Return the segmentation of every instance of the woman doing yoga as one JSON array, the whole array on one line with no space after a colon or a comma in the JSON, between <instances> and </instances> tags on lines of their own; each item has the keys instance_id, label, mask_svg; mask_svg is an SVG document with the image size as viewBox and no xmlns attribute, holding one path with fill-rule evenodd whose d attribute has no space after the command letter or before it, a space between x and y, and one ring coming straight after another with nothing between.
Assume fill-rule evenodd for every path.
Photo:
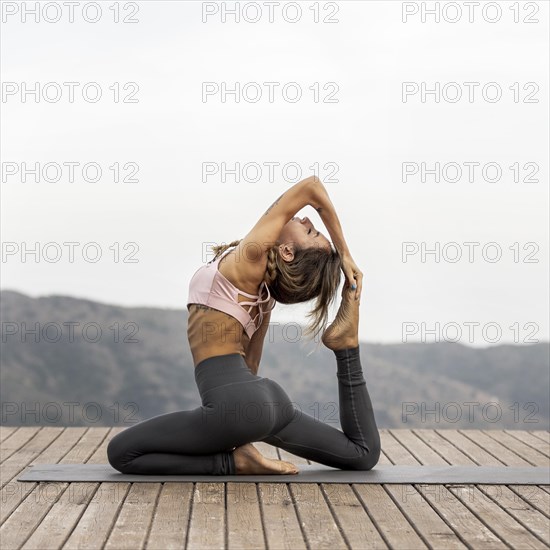
<instances>
[{"instance_id":1,"label":"woman doing yoga","mask_svg":"<svg viewBox=\"0 0 550 550\"><path fill-rule=\"evenodd\" d=\"M342 233L341 225L324 185L313 175L292 186L273 203L244 238L226 245L213 247L215 258L197 270L190 281L188 303L188 337L195 367L194 372L202 404L195 409L161 414L125 429L112 438L107 449L109 463L121 473L169 475L294 474L299 470L292 463L266 458L251 444L256 441L267 443L304 458L339 469L368 470L374 467L380 456L380 439L360 360L358 334L359 308L363 275L353 260ZM317 299L311 312L312 322L305 334L317 334L326 327L329 305L335 297L343 271L345 277L340 306L334 321L322 334L321 342L335 353L341 430L324 423L296 408L282 387L276 381L257 375L271 312L276 302L291 304ZM294 215L307 205L316 209L332 240L332 244L307 218L298 218Z\"/></svg>"}]
</instances>

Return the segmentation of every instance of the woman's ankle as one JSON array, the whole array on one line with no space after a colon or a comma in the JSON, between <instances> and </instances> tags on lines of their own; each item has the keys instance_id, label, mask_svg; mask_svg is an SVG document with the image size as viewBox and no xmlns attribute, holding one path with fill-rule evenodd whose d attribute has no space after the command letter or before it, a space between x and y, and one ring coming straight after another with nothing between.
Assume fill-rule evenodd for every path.
<instances>
[{"instance_id":1,"label":"woman's ankle","mask_svg":"<svg viewBox=\"0 0 550 550\"><path fill-rule=\"evenodd\" d=\"M335 355L337 359L347 360L352 359L360 355L360 345L358 344L356 345L350 345L343 348L339 349L332 350Z\"/></svg>"},{"instance_id":2,"label":"woman's ankle","mask_svg":"<svg viewBox=\"0 0 550 550\"><path fill-rule=\"evenodd\" d=\"M358 345L357 347L338 350L334 351L337 361L337 374L338 378L349 381L350 377L354 380L359 381L363 380L363 372L360 357L360 350Z\"/></svg>"}]
</instances>

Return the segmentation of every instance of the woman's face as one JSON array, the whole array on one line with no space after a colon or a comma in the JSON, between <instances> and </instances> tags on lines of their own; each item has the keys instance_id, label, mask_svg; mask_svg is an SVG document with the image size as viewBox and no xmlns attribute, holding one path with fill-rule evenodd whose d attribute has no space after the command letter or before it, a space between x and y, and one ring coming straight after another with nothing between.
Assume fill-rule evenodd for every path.
<instances>
[{"instance_id":1,"label":"woman's face","mask_svg":"<svg viewBox=\"0 0 550 550\"><path fill-rule=\"evenodd\" d=\"M294 217L286 223L279 236L279 242L289 245L295 243L302 248L321 247L331 251L331 243L322 233L315 228L309 218L305 217L302 218Z\"/></svg>"}]
</instances>

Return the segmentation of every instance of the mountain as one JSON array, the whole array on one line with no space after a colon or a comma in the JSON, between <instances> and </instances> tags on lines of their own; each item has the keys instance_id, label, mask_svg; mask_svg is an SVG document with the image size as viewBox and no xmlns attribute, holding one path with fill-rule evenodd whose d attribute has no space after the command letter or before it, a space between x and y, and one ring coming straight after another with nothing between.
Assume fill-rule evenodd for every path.
<instances>
[{"instance_id":1,"label":"mountain","mask_svg":"<svg viewBox=\"0 0 550 550\"><path fill-rule=\"evenodd\" d=\"M187 340L187 310L142 307L121 307L73 297L55 295L33 298L16 291L0 291L1 343L0 399L3 425L34 425L95 426L128 425L155 415L200 406L200 398L195 383L192 359ZM434 343L380 344L361 342L361 356L363 369L379 428L481 428L550 429L550 375L548 342L526 345L502 345L481 349L454 343ZM301 410L339 428L336 366L333 353L322 345L308 356L315 343L294 342L295 331L288 330L286 342L279 327L274 324L266 337L259 375L278 381Z\"/></svg>"}]
</instances>

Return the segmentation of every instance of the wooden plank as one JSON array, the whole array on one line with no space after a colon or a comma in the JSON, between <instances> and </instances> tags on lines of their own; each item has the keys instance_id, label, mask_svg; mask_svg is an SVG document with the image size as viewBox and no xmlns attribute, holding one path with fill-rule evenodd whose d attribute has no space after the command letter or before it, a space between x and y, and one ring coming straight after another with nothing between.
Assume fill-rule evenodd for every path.
<instances>
[{"instance_id":1,"label":"wooden plank","mask_svg":"<svg viewBox=\"0 0 550 550\"><path fill-rule=\"evenodd\" d=\"M43 548L48 544L55 545L55 538L59 533L54 530L55 536L50 538L49 522L58 523L68 520L75 511L80 510L90 495L85 492L80 492L78 486L67 483L61 483L42 482L32 484L33 488L31 492L2 526L9 534L13 544L18 547L24 543L27 548ZM97 439L83 427L71 427L65 429L48 450L35 459L32 463L72 462L68 458L70 454L75 452L75 446L83 439L88 439L88 446L84 443L81 448L87 448L90 454L97 445ZM64 511L59 511L61 497L70 502L64 508L69 510L67 517ZM71 487L71 493L64 493L69 486ZM64 537L60 537L57 544L61 544Z\"/></svg>"},{"instance_id":2,"label":"wooden plank","mask_svg":"<svg viewBox=\"0 0 550 550\"><path fill-rule=\"evenodd\" d=\"M508 489L523 499L534 509L550 518L549 509L550 505L549 494L546 490L546 486L520 485L510 485ZM519 459L514 453L503 456L498 462L509 466L515 465ZM479 485L480 489L485 492L490 492L490 486L486 485ZM478 459L480 464L485 464L485 456L480 453ZM494 458L491 458L492 465Z\"/></svg>"},{"instance_id":3,"label":"wooden plank","mask_svg":"<svg viewBox=\"0 0 550 550\"><path fill-rule=\"evenodd\" d=\"M232 549L253 548L257 549L262 548L267 548L265 539L257 490L255 483L242 483L228 482L225 487L226 491L227 513L227 548Z\"/></svg>"},{"instance_id":4,"label":"wooden plank","mask_svg":"<svg viewBox=\"0 0 550 550\"><path fill-rule=\"evenodd\" d=\"M488 435L515 453L524 460L535 466L539 466L550 467L550 459L542 453L510 435L503 430L482 430L482 432Z\"/></svg>"},{"instance_id":5,"label":"wooden plank","mask_svg":"<svg viewBox=\"0 0 550 550\"><path fill-rule=\"evenodd\" d=\"M484 485L478 485L477 488L484 494L483 499L491 499L495 501L520 523L528 529L540 540L547 546L550 545L550 538L548 512L550 509L550 494L546 494L546 499L541 499L540 495L545 493L534 486L521 486L525 489L518 494L509 487L504 486ZM546 507L547 515L541 513L540 508ZM468 498L477 498L477 492L476 495L469 495ZM534 507L533 502L538 503L539 507Z\"/></svg>"},{"instance_id":6,"label":"wooden plank","mask_svg":"<svg viewBox=\"0 0 550 550\"><path fill-rule=\"evenodd\" d=\"M524 498L533 508L547 515L547 510L544 506L547 500L546 492L544 487L528 485L511 485L507 488L517 495ZM519 462L523 460L514 453L507 453L500 456L500 459L488 454L485 450L478 446L476 452L474 447L469 446L467 451L475 463L483 465L515 465ZM464 441L470 442L470 440L464 437L462 434L454 433L453 437L460 448L466 447L468 445ZM491 486L487 485L477 485L483 491L489 491ZM442 436L449 435L442 432ZM469 435L475 437L474 432ZM499 451L502 448L498 447Z\"/></svg>"},{"instance_id":7,"label":"wooden plank","mask_svg":"<svg viewBox=\"0 0 550 550\"><path fill-rule=\"evenodd\" d=\"M257 483L261 509L263 513L263 526L268 547L274 549L304 550L307 548L290 492L288 484L278 483L262 483ZM266 457L276 459L280 458L275 447L261 442L255 442L254 446Z\"/></svg>"},{"instance_id":8,"label":"wooden plank","mask_svg":"<svg viewBox=\"0 0 550 550\"><path fill-rule=\"evenodd\" d=\"M505 445L496 440L483 430L461 430L458 431L467 438L475 443L480 447L497 459L498 462L516 466L529 466L530 464L524 458L513 452Z\"/></svg>"},{"instance_id":9,"label":"wooden plank","mask_svg":"<svg viewBox=\"0 0 550 550\"><path fill-rule=\"evenodd\" d=\"M113 499L107 512L110 516L118 510L114 524L111 520L112 527L108 533L106 528L102 534L107 537L105 542L101 548L117 550L122 549L131 549L140 548L144 546L156 507L157 500L160 495L161 483L132 483L116 485L129 485L129 489L123 498L121 492ZM106 452L107 440L104 448ZM106 461L106 456L102 461ZM121 507L118 502L122 502ZM121 430L126 428L122 426Z\"/></svg>"},{"instance_id":10,"label":"wooden plank","mask_svg":"<svg viewBox=\"0 0 550 550\"><path fill-rule=\"evenodd\" d=\"M526 431L518 430L504 430L505 433L521 441L527 445L535 449L546 456L546 457L550 457L550 441L545 441Z\"/></svg>"},{"instance_id":11,"label":"wooden plank","mask_svg":"<svg viewBox=\"0 0 550 550\"><path fill-rule=\"evenodd\" d=\"M364 508L361 501L352 484L338 483L321 483L320 486L325 498L343 533L344 538L351 548L371 549L383 549L388 547L375 525ZM387 460L386 455L382 455L382 461Z\"/></svg>"},{"instance_id":12,"label":"wooden plank","mask_svg":"<svg viewBox=\"0 0 550 550\"><path fill-rule=\"evenodd\" d=\"M413 431L400 429L398 430L391 430L391 434L406 448L417 457L418 461L423 464L436 465L445 465L449 463L436 451L437 447L429 445ZM441 498L449 500L450 495L446 486L434 484L415 484L415 488L428 500L432 500L427 495L435 499L436 505ZM446 547L445 541L440 539L439 544L435 544L436 548L442 545ZM415 522L416 527L420 529L422 524L422 519ZM457 536L451 531L449 534L445 533L440 534ZM462 544L459 539L454 543ZM453 448L449 444L446 448ZM440 532L436 529L436 536ZM446 524L443 525L450 531ZM403 496L408 498L408 495Z\"/></svg>"},{"instance_id":13,"label":"wooden plank","mask_svg":"<svg viewBox=\"0 0 550 550\"><path fill-rule=\"evenodd\" d=\"M532 530L523 523L517 520L515 514L510 514L506 502L501 499L494 500L475 485L470 485L465 491L465 487L449 485L448 489L495 533L514 548L547 548L547 544L537 536L532 534ZM496 490L502 492L507 486L491 485L486 485L489 494L494 495ZM536 534L539 535L543 532L538 529Z\"/></svg>"},{"instance_id":14,"label":"wooden plank","mask_svg":"<svg viewBox=\"0 0 550 550\"><path fill-rule=\"evenodd\" d=\"M86 548L87 550L95 548L103 548L122 503L126 497L130 487L130 483L107 482L102 483L78 484L89 486L88 493L94 493L84 512L70 534L68 539L63 546L63 550ZM111 438L125 428L123 427L112 427L109 431L97 449L89 459L83 462L90 463L108 463L106 449ZM91 428L96 431L99 428Z\"/></svg>"},{"instance_id":15,"label":"wooden plank","mask_svg":"<svg viewBox=\"0 0 550 550\"><path fill-rule=\"evenodd\" d=\"M95 521L90 523L89 518L94 516L90 512L92 509L92 501L88 498L90 495L90 490L84 498L81 494L73 495L69 501L69 491L65 490L60 496L54 492L54 499L57 502L49 502L48 505L52 511L52 518L48 519L43 527L40 524L40 530L44 533L54 534L53 538L49 536L47 540L53 543L59 540L63 541L74 526L74 529L67 543L63 548L71 548L83 547L90 548L95 547L99 548L103 547L101 537L97 536L96 530L103 528L104 533L108 532L116 516L117 509L124 497L124 493L117 501L111 498L111 503L106 503L104 498L96 510L96 520L98 519L97 509L103 509L104 511L100 521ZM367 542L371 539L365 537L365 534L357 532L357 528L352 525L359 517L355 511L348 511L352 508L361 508L363 512L363 517L369 521L382 542L382 544L374 546L377 547L388 547L376 529L376 525L371 521L369 516L370 508L367 507L367 513L363 506L358 507L357 505L353 506L352 492L343 492L341 488L350 486L346 484L319 484L307 484L316 486L318 490L317 492L304 495L303 499L310 498L312 502L317 498L322 498L317 505L318 508L322 508L321 503L327 508L329 514L332 513L337 528L341 529L343 536L339 533L342 540L353 548L358 547L362 548L366 546L358 545L356 541L364 543L366 538ZM177 510L178 506L173 505L174 498L166 498L166 512L160 511L162 493L159 493L159 498L158 507L156 510L155 519L158 515L159 526L155 527L155 521L152 522L149 538L146 538L149 524L145 522L146 526L145 538L135 537L132 542L128 547L139 547L147 542L147 547L155 548L153 533L165 533L172 526L176 527L173 532L171 537L165 537L165 543L161 542L157 544L156 548L183 548L182 541L183 531L186 526L186 522L182 525L176 525L181 518L185 518L185 512L176 516L176 520L167 519L164 523L165 529L161 528L162 522L162 518L171 511L177 514ZM286 547L294 549L305 547L305 544L296 515L294 511L293 500L297 500L297 494L289 494L287 489L287 500L290 504L284 504L284 494L282 489L287 488L287 484L271 484L258 484L258 489L262 485L268 487L270 486L279 488L279 492L275 494L273 505L271 504L264 505L264 502L268 500L265 493L264 495L260 489L260 501L255 503L259 512L264 512L267 541L275 540L268 531L266 526L269 522L269 511L266 516L266 508L272 511L286 509L286 518L292 518L293 520L286 521L288 525L294 526L294 533L299 536L295 538L298 544L287 545ZM413 504L413 499L418 498L421 503L423 499L421 493L417 491L411 486L416 492L407 495L409 503L402 503L397 500L396 495L391 492L386 484L385 487L390 498L390 502L393 501L397 506L407 517L411 518L414 525L426 540L435 547L448 546L441 543L447 540L443 537L439 540L439 544L433 544L432 540L428 538L432 533L433 529L429 525L429 521L421 518L417 519L410 515L406 506L410 505L411 510L419 506ZM419 463L408 453L406 448L410 448L415 452L417 456L428 457L433 458L444 452L430 442L426 441L426 445L432 449L427 449L413 439L412 440L410 432L403 436L405 439L407 447L402 446L389 432L386 436L390 436L393 441L389 446L389 448L399 449L398 453L402 455L409 455L413 459L413 463ZM541 531L547 524L543 524L540 520L544 514L538 513L533 517L533 511L536 507L534 505L530 507L528 502L525 498L516 502L516 505L514 518L519 522L523 522L531 521L529 528L540 540L542 536ZM55 443L59 444L65 442L65 451L69 450L66 442L71 440L71 431L79 428L71 428L67 430L66 440L55 440L40 456L46 456L46 451L59 453L59 447L56 452ZM90 545L86 545L82 540L80 544L74 544L74 539L70 545L72 536L76 533L81 535L87 532L89 539ZM76 461L84 461L83 454L85 446L78 444L73 450L73 459ZM457 447L447 439L442 438L443 444L447 451L455 455L459 452ZM74 514L69 516L53 512L53 507L57 504L58 510L62 511L69 508L69 503L74 509ZM110 485L114 487L128 487L130 484L124 484L114 483L112 484L71 484L71 487L81 485L91 486L106 485ZM475 495L476 500L487 499L490 512L495 499L489 500L489 496L484 497L480 492ZM221 547L225 542L225 525L229 525L224 515L224 521L214 523L214 525L223 524L223 529L221 530L222 538ZM481 447L477 446L481 454L485 459L487 456L492 460L496 460L495 456L488 454L486 450ZM333 543L326 540L323 542L324 535L319 537L320 543L319 547L329 546L334 547ZM286 542L288 533L283 530L279 530L279 539ZM35 541L40 539L29 539L30 544L23 548L35 548L39 547ZM300 484L291 483L291 491L303 493L300 489ZM297 463L300 459L292 455L282 456L280 457ZM516 540L519 535L517 530L512 529L510 536L510 540ZM384 452L380 464L383 460L387 461L390 454L386 455L387 449L383 443ZM455 540L451 540L451 545L457 540L455 535L444 522L442 522ZM231 496L228 492L227 496L228 504L228 517L231 509L229 504ZM284 548L285 545L277 545L272 543L269 548ZM507 502L514 497L509 494L505 494L502 498L506 499ZM20 486L26 485L36 487L36 484L30 483L16 483ZM86 523L85 517L88 517L88 529L84 529L80 526ZM252 494L246 493L249 503L253 500L254 496ZM515 453L510 453L508 458L513 460L515 456L520 456ZM539 488L535 488L540 492L550 498L548 493ZM188 485L189 487L193 484L173 484L171 483L164 486ZM537 540L534 536L535 545L533 546L527 543L525 547L536 547ZM107 462L105 454L101 458L98 462ZM364 499L359 495L360 499L356 504L364 504ZM105 452L106 442L101 446L103 454ZM517 441L526 447L530 446L518 439ZM356 484L352 487L359 487L364 488L367 486L361 486L361 484ZM50 460L39 459L39 462L50 462ZM425 495L424 500L425 504L430 497ZM296 507L296 511L300 512L300 503ZM495 448L494 444L490 443L493 447L493 451L499 447L498 444ZM57 531L57 523L59 523L61 531ZM188 544L187 548L194 548L193 544ZM437 509L439 502L432 503ZM97 538L97 543L92 543L92 539ZM229 542L230 536L228 532L228 546L231 547ZM61 525L63 521L67 522L65 527ZM420 526L427 525L427 531ZM309 532L304 525L304 530L308 535ZM264 541L257 547L264 547ZM48 543L48 547L55 547L55 545ZM247 484L230 484L235 486L240 485L249 485ZM464 454L464 459L468 461L468 456ZM153 501L152 512L155 512L154 503ZM475 463L484 463L479 461L479 456ZM310 522L310 531L314 523ZM158 484L140 484L143 485L160 485ZM191 493L188 490L188 495L189 501ZM539 502L539 506L544 507L543 503ZM279 521L279 525L284 525L284 522ZM454 439L456 443L458 438L455 435ZM261 443L254 444L259 448ZM479 486L491 488L495 486ZM433 510L429 505L425 508ZM353 493L356 500L358 495ZM182 493L175 493L181 497ZM433 432L431 436L438 435ZM262 448L260 451L266 454ZM525 486L528 489L533 486ZM43 513L43 507L39 510ZM21 470L26 467L22 465ZM337 489L333 486L339 485ZM38 536L33 533L34 538ZM259 518L256 524L259 525ZM487 441L484 436L483 441ZM398 487L403 487L399 483ZM57 515L58 520L54 520ZM46 535L41 535L44 539ZM396 549L400 545L395 545ZM506 434L512 437L514 435ZM70 484L61 484L66 486ZM536 495L531 497L535 499ZM179 538L176 537L179 532ZM312 544L311 547L317 547ZM216 485L222 486L221 483ZM126 546L120 545L121 548ZM445 455L445 459L449 458ZM381 488L383 486L375 486ZM298 497L302 497L301 493ZM104 513L107 509L108 513ZM472 447L469 451L472 452ZM308 541L311 542L308 536ZM245 498L240 496L238 498ZM170 508L170 501L172 504ZM438 517L436 513L435 517ZM4 539L2 538L4 544Z\"/></svg>"},{"instance_id":16,"label":"wooden plank","mask_svg":"<svg viewBox=\"0 0 550 550\"><path fill-rule=\"evenodd\" d=\"M465 543L475 547L492 548L501 548L503 543L502 539L490 529L459 499L443 484L415 484L415 488L423 495L438 512L448 526L450 526L458 538ZM398 430L390 431L399 441L404 440L414 449L418 456L423 456L430 460L433 465L448 464L447 460L435 453L435 444L428 450L422 447L430 447L417 433ZM412 441L411 436L417 437Z\"/></svg>"},{"instance_id":17,"label":"wooden plank","mask_svg":"<svg viewBox=\"0 0 550 550\"><path fill-rule=\"evenodd\" d=\"M17 426L11 427L2 425L1 427L0 425L0 442L2 442L13 434L18 428Z\"/></svg>"},{"instance_id":18,"label":"wooden plank","mask_svg":"<svg viewBox=\"0 0 550 550\"><path fill-rule=\"evenodd\" d=\"M324 497L319 483L294 483L288 483L291 497L295 507L305 539L311 548L320 549L324 548L333 549L348 548L343 534ZM281 459L291 462L297 465L309 463L304 459L291 454L280 448L276 448Z\"/></svg>"},{"instance_id":19,"label":"wooden plank","mask_svg":"<svg viewBox=\"0 0 550 550\"><path fill-rule=\"evenodd\" d=\"M435 429L435 433L439 435L444 439L453 445L476 464L491 465L499 466L503 464L494 456L489 453L470 439L466 437L456 429Z\"/></svg>"},{"instance_id":20,"label":"wooden plank","mask_svg":"<svg viewBox=\"0 0 550 550\"><path fill-rule=\"evenodd\" d=\"M68 432L66 436L62 435L64 428L45 428L37 432L32 429L29 433L36 433L35 437L31 438L17 453L7 458L0 468L0 473L2 488L0 492L0 497L2 504L0 508L0 525L4 522L24 498L36 487L36 483L28 483L18 482L15 478L29 465L36 462L48 462L51 456L59 458L67 453L68 448L65 438L68 437L74 443L75 437Z\"/></svg>"},{"instance_id":21,"label":"wooden plank","mask_svg":"<svg viewBox=\"0 0 550 550\"><path fill-rule=\"evenodd\" d=\"M473 465L476 463L449 441L445 439L434 430L430 429L419 428L411 430L413 433L441 455L445 457L449 463L459 465Z\"/></svg>"},{"instance_id":22,"label":"wooden plank","mask_svg":"<svg viewBox=\"0 0 550 550\"><path fill-rule=\"evenodd\" d=\"M547 443L550 443L550 432L546 430L527 430L528 433L538 438Z\"/></svg>"},{"instance_id":23,"label":"wooden plank","mask_svg":"<svg viewBox=\"0 0 550 550\"><path fill-rule=\"evenodd\" d=\"M407 485L399 487L395 484L374 485L352 484L352 487L358 498L368 512L368 516L379 533L386 547L405 548L427 548L425 544L415 531L405 512L395 504L403 490L409 489L413 486ZM381 446L383 451L378 464L389 464L399 459L399 464L418 463L395 439L386 429L380 429ZM388 518L384 517L384 506L388 507ZM391 529L393 521L396 529Z\"/></svg>"},{"instance_id":24,"label":"wooden plank","mask_svg":"<svg viewBox=\"0 0 550 550\"><path fill-rule=\"evenodd\" d=\"M392 429L388 431L420 464L427 465L446 465L447 461L443 460L441 456L421 439L412 431L408 429Z\"/></svg>"},{"instance_id":25,"label":"wooden plank","mask_svg":"<svg viewBox=\"0 0 550 550\"><path fill-rule=\"evenodd\" d=\"M267 543L269 548L279 548L303 550L307 548L300 526L295 507L289 489L288 484L278 483L258 483L258 488L259 496L263 513L263 522Z\"/></svg>"},{"instance_id":26,"label":"wooden plank","mask_svg":"<svg viewBox=\"0 0 550 550\"><path fill-rule=\"evenodd\" d=\"M465 548L453 531L443 522L437 513L423 497L413 484L383 484L385 488L409 520L421 533L424 540L439 547L442 542L453 548ZM380 430L382 449L386 449L389 459L382 457L378 464L419 465L419 460L392 434L393 430ZM408 429L400 433L409 433Z\"/></svg>"},{"instance_id":27,"label":"wooden plank","mask_svg":"<svg viewBox=\"0 0 550 550\"><path fill-rule=\"evenodd\" d=\"M388 547L367 512L363 507L360 499L354 489L351 484L331 484L323 483L321 486L331 509L336 517L339 525L343 531L346 540L351 548L372 549L388 548ZM353 483L353 487L357 485Z\"/></svg>"},{"instance_id":28,"label":"wooden plank","mask_svg":"<svg viewBox=\"0 0 550 550\"><path fill-rule=\"evenodd\" d=\"M427 547L403 513L382 485L376 485L354 484L353 486L377 527L387 544L392 548L406 549L413 548L418 549Z\"/></svg>"},{"instance_id":29,"label":"wooden plank","mask_svg":"<svg viewBox=\"0 0 550 550\"><path fill-rule=\"evenodd\" d=\"M31 428L28 433L33 434L19 449L13 449L14 452L3 461L0 468L1 484L3 486L27 466L32 464L37 457L62 434L65 428L51 427L45 427L37 431ZM21 432L23 437L25 432L19 429L15 436Z\"/></svg>"},{"instance_id":30,"label":"wooden plank","mask_svg":"<svg viewBox=\"0 0 550 550\"><path fill-rule=\"evenodd\" d=\"M223 483L196 482L193 494L192 508L187 545L189 549L210 548L225 548L225 532L226 528L225 507L224 503L225 499L225 488Z\"/></svg>"},{"instance_id":31,"label":"wooden plank","mask_svg":"<svg viewBox=\"0 0 550 550\"><path fill-rule=\"evenodd\" d=\"M523 497L533 508L546 514L550 503L547 506L548 499L543 487L530 485L510 485L506 490L514 493L519 497ZM482 465L500 465L504 464L509 466L514 465L518 460L517 455L513 454L507 454L502 456L502 461L489 454L479 446L476 454L475 448L470 446L468 451L472 457L472 462ZM462 444L461 441L465 440L464 435L453 432L453 437L459 447L466 447L466 444ZM489 491L492 485L478 485L479 489ZM440 436L444 437L449 435L443 431ZM505 461L507 456L510 460L509 462ZM470 435L475 436L472 432Z\"/></svg>"},{"instance_id":32,"label":"wooden plank","mask_svg":"<svg viewBox=\"0 0 550 550\"><path fill-rule=\"evenodd\" d=\"M60 548L74 529L95 493L98 487L97 483L62 482L55 484L57 498L43 504L36 504L31 494L19 507L17 512L24 515L28 524L27 531L31 531L30 535L22 547L26 549L38 549L50 547ZM67 445L68 453L58 462L64 464L71 464L86 463L105 439L109 431L108 427L87 428L71 427L65 430L65 434L74 434L75 445Z\"/></svg>"},{"instance_id":33,"label":"wooden plank","mask_svg":"<svg viewBox=\"0 0 550 550\"><path fill-rule=\"evenodd\" d=\"M153 522L146 544L147 550L184 550L193 491L193 483L183 483L171 482L162 484L161 492L154 515ZM64 545L63 550L67 550Z\"/></svg>"},{"instance_id":34,"label":"wooden plank","mask_svg":"<svg viewBox=\"0 0 550 550\"><path fill-rule=\"evenodd\" d=\"M22 427L4 442L0 447L0 464L3 464L5 460L17 452L33 438L43 427ZM49 434L50 440L53 436L50 430ZM61 429L57 428L58 432Z\"/></svg>"},{"instance_id":35,"label":"wooden plank","mask_svg":"<svg viewBox=\"0 0 550 550\"><path fill-rule=\"evenodd\" d=\"M384 484L384 486L405 515L420 533L425 542L435 548L443 547L448 548L466 548L454 531L445 523L434 509L422 495L414 484ZM418 444L409 436L413 434L409 430L399 431L400 439L407 439L407 448L392 435L393 430L389 430L385 441L393 440L392 449L402 448L395 454L401 456L406 452L407 459L403 461L409 464L420 464L418 460L407 449L414 448L419 456L423 456L434 464L438 464L433 455L420 448ZM387 463L380 460L380 464ZM394 458L390 453L390 458Z\"/></svg>"},{"instance_id":36,"label":"wooden plank","mask_svg":"<svg viewBox=\"0 0 550 550\"><path fill-rule=\"evenodd\" d=\"M382 430L379 430L382 450L388 456L391 463L401 465L415 465L419 463L409 451L402 445L395 438L386 428Z\"/></svg>"},{"instance_id":37,"label":"wooden plank","mask_svg":"<svg viewBox=\"0 0 550 550\"><path fill-rule=\"evenodd\" d=\"M18 547L23 544L36 528L52 504L59 498L60 490L60 484L54 483L19 482L15 478L3 488L2 497L6 497L7 501L2 504L2 525L0 529L0 538L11 547ZM56 428L56 433L60 434L48 448L31 460L32 463L46 463L51 460L58 462L71 448L85 432L85 428L74 430ZM27 464L19 466L20 471L24 470ZM17 459L17 454L9 459ZM19 475L18 471L15 476Z\"/></svg>"},{"instance_id":38,"label":"wooden plank","mask_svg":"<svg viewBox=\"0 0 550 550\"><path fill-rule=\"evenodd\" d=\"M458 496L458 492L466 493L462 499L466 502L477 501L480 506L491 499L513 516L521 525L528 529L546 544L545 537L541 535L545 532L548 538L547 521L543 515L539 513L536 507L516 494L511 487L480 484L476 486L469 484L458 486L450 486L451 491ZM471 459L464 455L464 458L474 463L474 458L480 465L486 465L486 461L492 463L492 458L488 461L486 453L480 446L478 454ZM444 456L453 464L464 464L464 460L456 460L454 453ZM532 493L534 498L541 491L535 486L523 486ZM437 445L437 441L433 441L432 445ZM526 542L524 546L528 547L530 543Z\"/></svg>"},{"instance_id":39,"label":"wooden plank","mask_svg":"<svg viewBox=\"0 0 550 550\"><path fill-rule=\"evenodd\" d=\"M383 549L388 547L368 513L363 507L361 500L354 489L354 485L341 483L322 483L320 485L325 497L343 532L345 539L351 548L378 549ZM381 454L381 462L388 460L384 453Z\"/></svg>"},{"instance_id":40,"label":"wooden plank","mask_svg":"<svg viewBox=\"0 0 550 550\"><path fill-rule=\"evenodd\" d=\"M260 503L260 496L256 483L226 483L227 521L227 548L267 548L266 543ZM263 455L262 446L269 447L269 445L255 441L254 445Z\"/></svg>"},{"instance_id":41,"label":"wooden plank","mask_svg":"<svg viewBox=\"0 0 550 550\"><path fill-rule=\"evenodd\" d=\"M464 487L455 487L451 485L447 488L495 533L514 548L547 548L547 544L542 541L531 533L531 531L511 516L506 509L501 507L505 502L501 500L497 503L491 499L476 486L472 485L468 491L464 491ZM502 486L491 486L493 490Z\"/></svg>"},{"instance_id":42,"label":"wooden plank","mask_svg":"<svg viewBox=\"0 0 550 550\"><path fill-rule=\"evenodd\" d=\"M104 546L108 550L117 550L143 548L146 540L160 491L161 483L141 483L132 483L129 491L123 503L114 525Z\"/></svg>"}]
</instances>

